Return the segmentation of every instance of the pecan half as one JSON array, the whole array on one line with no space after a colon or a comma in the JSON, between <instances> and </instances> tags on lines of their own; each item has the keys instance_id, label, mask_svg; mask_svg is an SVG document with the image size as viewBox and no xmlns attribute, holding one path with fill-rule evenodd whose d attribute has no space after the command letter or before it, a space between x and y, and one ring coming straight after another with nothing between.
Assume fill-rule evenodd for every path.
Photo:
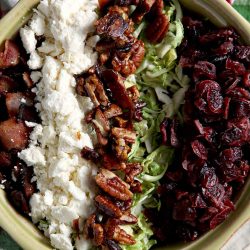
<instances>
[{"instance_id":1,"label":"pecan half","mask_svg":"<svg viewBox=\"0 0 250 250\"><path fill-rule=\"evenodd\" d=\"M114 127L114 128L111 129L111 133L115 138L119 139L123 139L127 142L130 143L134 143L136 139L136 132L128 130L128 129Z\"/></svg>"},{"instance_id":2,"label":"pecan half","mask_svg":"<svg viewBox=\"0 0 250 250\"><path fill-rule=\"evenodd\" d=\"M126 168L126 164L123 162L118 161L118 159L117 159L113 156L108 154L104 154L103 157L102 165L105 169L112 170L124 170Z\"/></svg>"},{"instance_id":3,"label":"pecan half","mask_svg":"<svg viewBox=\"0 0 250 250\"><path fill-rule=\"evenodd\" d=\"M18 85L14 80L7 76L0 75L0 94L2 94L8 92L16 91L18 87Z\"/></svg>"},{"instance_id":4,"label":"pecan half","mask_svg":"<svg viewBox=\"0 0 250 250\"><path fill-rule=\"evenodd\" d=\"M128 91L130 97L135 104L139 99L140 95L140 93L138 89L134 84L133 86L132 86L126 90Z\"/></svg>"},{"instance_id":5,"label":"pecan half","mask_svg":"<svg viewBox=\"0 0 250 250\"><path fill-rule=\"evenodd\" d=\"M80 76L82 77L78 77L76 80L76 93L81 96L85 96L86 94L85 87L84 89L85 81L84 77Z\"/></svg>"},{"instance_id":6,"label":"pecan half","mask_svg":"<svg viewBox=\"0 0 250 250\"><path fill-rule=\"evenodd\" d=\"M152 43L160 43L164 38L169 28L169 22L168 17L164 14L160 14L162 15L158 15L154 21L149 24L146 30L146 36L148 40Z\"/></svg>"},{"instance_id":7,"label":"pecan half","mask_svg":"<svg viewBox=\"0 0 250 250\"><path fill-rule=\"evenodd\" d=\"M123 224L136 224L138 221L137 217L135 216L130 213L126 213L122 215L119 219L120 223Z\"/></svg>"},{"instance_id":8,"label":"pecan half","mask_svg":"<svg viewBox=\"0 0 250 250\"><path fill-rule=\"evenodd\" d=\"M156 0L147 16L150 20L152 20L156 18L157 16L162 14L163 12L164 7L164 3L163 0Z\"/></svg>"},{"instance_id":9,"label":"pecan half","mask_svg":"<svg viewBox=\"0 0 250 250\"><path fill-rule=\"evenodd\" d=\"M98 109L97 107L95 114L95 119L91 121L98 127L99 127L100 130L103 136L107 136L107 132L110 130L110 126L109 122L104 114L99 107Z\"/></svg>"},{"instance_id":10,"label":"pecan half","mask_svg":"<svg viewBox=\"0 0 250 250\"><path fill-rule=\"evenodd\" d=\"M140 163L129 163L127 164L126 165L125 174L126 174L125 178L126 182L131 183L133 183L135 177L140 174L143 170L143 169Z\"/></svg>"},{"instance_id":11,"label":"pecan half","mask_svg":"<svg viewBox=\"0 0 250 250\"><path fill-rule=\"evenodd\" d=\"M119 127L120 128L126 128L128 123L128 120L126 120L120 117L115 117L114 121L114 125Z\"/></svg>"},{"instance_id":12,"label":"pecan half","mask_svg":"<svg viewBox=\"0 0 250 250\"><path fill-rule=\"evenodd\" d=\"M107 138L104 137L101 130L100 130L99 126L98 126L93 123L94 128L97 136L97 141L98 139L99 144L104 146L108 144L108 142Z\"/></svg>"},{"instance_id":13,"label":"pecan half","mask_svg":"<svg viewBox=\"0 0 250 250\"><path fill-rule=\"evenodd\" d=\"M117 158L122 161L126 161L128 158L128 154L130 150L130 148L126 143L124 139L120 138L116 139L112 147L115 152Z\"/></svg>"},{"instance_id":14,"label":"pecan half","mask_svg":"<svg viewBox=\"0 0 250 250\"><path fill-rule=\"evenodd\" d=\"M104 112L105 117L108 119L121 115L123 114L121 113L123 113L121 108L117 105L115 104L111 104L108 109L107 108Z\"/></svg>"},{"instance_id":15,"label":"pecan half","mask_svg":"<svg viewBox=\"0 0 250 250\"><path fill-rule=\"evenodd\" d=\"M103 212L107 215L111 217L121 218L120 217L122 216L122 212L119 207L114 204L111 200L104 196L98 195L95 199L96 204L97 208Z\"/></svg>"},{"instance_id":16,"label":"pecan half","mask_svg":"<svg viewBox=\"0 0 250 250\"><path fill-rule=\"evenodd\" d=\"M125 230L121 229L118 225L119 222L115 219L108 219L108 220L105 225L105 230L107 238L112 240L112 239L120 243L121 244L128 245L132 245L136 243L132 236L126 233Z\"/></svg>"},{"instance_id":17,"label":"pecan half","mask_svg":"<svg viewBox=\"0 0 250 250\"><path fill-rule=\"evenodd\" d=\"M107 106L109 102L108 98L106 94L103 86L101 82L96 75L92 75L86 79L85 88L89 97L90 97L95 106L98 107L100 104L104 106Z\"/></svg>"},{"instance_id":18,"label":"pecan half","mask_svg":"<svg viewBox=\"0 0 250 250\"><path fill-rule=\"evenodd\" d=\"M111 196L119 200L125 201L131 199L133 195L131 191L129 189L129 185L123 181L116 175L110 171L105 169L101 169L99 174L95 177L96 182L98 186Z\"/></svg>"},{"instance_id":19,"label":"pecan half","mask_svg":"<svg viewBox=\"0 0 250 250\"><path fill-rule=\"evenodd\" d=\"M34 84L31 78L29 73L28 72L24 72L22 76L23 76L23 79L27 88L29 89L33 87L34 85Z\"/></svg>"}]
</instances>

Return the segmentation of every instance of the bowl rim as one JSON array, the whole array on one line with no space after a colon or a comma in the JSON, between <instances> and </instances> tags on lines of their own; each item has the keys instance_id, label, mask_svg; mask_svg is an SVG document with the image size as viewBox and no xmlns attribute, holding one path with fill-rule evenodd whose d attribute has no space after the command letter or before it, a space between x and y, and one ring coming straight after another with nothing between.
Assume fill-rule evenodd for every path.
<instances>
[{"instance_id":1,"label":"bowl rim","mask_svg":"<svg viewBox=\"0 0 250 250\"><path fill-rule=\"evenodd\" d=\"M157 249L168 250L199 250L220 249L225 243L246 221L250 220L250 175L247 181L236 204L236 210L220 225L207 233L194 242L186 244L182 244L182 243L159 248ZM45 238L32 223L14 210L8 201L3 190L0 190L0 225L23 249L30 250L36 249L43 250L51 250L48 239ZM181 4L207 17L218 26L224 26L227 24L234 27L241 35L246 44L250 45L250 23L246 20L224 0L180 0ZM0 21L0 45L2 45L4 40L12 38L18 31L29 19L33 9L40 0L20 0L18 4ZM6 29L7 26L10 30Z\"/></svg>"}]
</instances>

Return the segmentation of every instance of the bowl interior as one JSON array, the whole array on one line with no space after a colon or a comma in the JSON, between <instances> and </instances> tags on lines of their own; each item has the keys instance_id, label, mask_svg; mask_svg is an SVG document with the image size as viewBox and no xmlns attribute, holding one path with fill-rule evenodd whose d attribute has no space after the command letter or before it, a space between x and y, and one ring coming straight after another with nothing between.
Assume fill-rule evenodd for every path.
<instances>
[{"instance_id":1,"label":"bowl interior","mask_svg":"<svg viewBox=\"0 0 250 250\"><path fill-rule=\"evenodd\" d=\"M228 219L214 230L209 232L195 242L186 244L177 244L159 248L157 249L166 250L178 250L183 249L187 250L214 249L220 249L235 231L245 222L250 219L250 177L248 180L241 193L236 205L236 210L230 215ZM47 239L39 232L31 222L20 215L12 208L5 196L5 194L1 189L0 194L0 226L7 231L18 244L23 248L29 250L39 249L40 250L51 250L52 248L49 244ZM186 7L209 18L214 23L218 26L233 26L241 36L245 44L250 45L250 24L233 9L226 1L216 0L179 0ZM3 18L0 22L0 48L6 39L13 38L20 28L26 23L30 16L33 8L40 0L21 0L18 5Z\"/></svg>"}]
</instances>

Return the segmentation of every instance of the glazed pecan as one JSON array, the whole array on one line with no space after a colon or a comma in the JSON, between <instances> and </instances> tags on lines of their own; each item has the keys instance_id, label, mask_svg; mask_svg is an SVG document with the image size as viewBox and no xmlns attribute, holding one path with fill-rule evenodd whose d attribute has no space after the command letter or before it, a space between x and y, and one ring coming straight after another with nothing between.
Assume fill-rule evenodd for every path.
<instances>
[{"instance_id":1,"label":"glazed pecan","mask_svg":"<svg viewBox=\"0 0 250 250\"><path fill-rule=\"evenodd\" d=\"M138 102L140 95L140 93L138 89L135 85L132 86L126 90L128 91L130 97L134 103Z\"/></svg>"},{"instance_id":2,"label":"glazed pecan","mask_svg":"<svg viewBox=\"0 0 250 250\"><path fill-rule=\"evenodd\" d=\"M127 164L126 165L125 174L126 174L125 178L126 182L131 183L133 183L135 177L140 174L143 170L143 169L140 163L129 163Z\"/></svg>"},{"instance_id":3,"label":"glazed pecan","mask_svg":"<svg viewBox=\"0 0 250 250\"><path fill-rule=\"evenodd\" d=\"M121 210L122 211L126 211L130 209L132 205L132 200L122 201L117 200L114 202Z\"/></svg>"},{"instance_id":4,"label":"glazed pecan","mask_svg":"<svg viewBox=\"0 0 250 250\"><path fill-rule=\"evenodd\" d=\"M119 127L120 128L126 128L128 123L128 120L126 120L120 117L115 117L114 121L114 125Z\"/></svg>"},{"instance_id":5,"label":"glazed pecan","mask_svg":"<svg viewBox=\"0 0 250 250\"><path fill-rule=\"evenodd\" d=\"M126 164L123 162L121 162L112 155L106 154L104 154L103 157L102 164L103 168L105 168L109 170L124 170L126 168Z\"/></svg>"},{"instance_id":6,"label":"glazed pecan","mask_svg":"<svg viewBox=\"0 0 250 250\"><path fill-rule=\"evenodd\" d=\"M110 130L110 126L109 122L104 114L99 107L98 109L97 107L95 114L95 119L91 121L98 127L99 127L100 130L103 136L106 136L108 131Z\"/></svg>"},{"instance_id":7,"label":"glazed pecan","mask_svg":"<svg viewBox=\"0 0 250 250\"><path fill-rule=\"evenodd\" d=\"M142 20L145 14L147 14L149 12L156 0L141 0L135 11L133 12L132 17L133 21L136 23L140 23Z\"/></svg>"},{"instance_id":8,"label":"glazed pecan","mask_svg":"<svg viewBox=\"0 0 250 250\"><path fill-rule=\"evenodd\" d=\"M125 213L119 218L119 222L122 224L136 224L138 222L137 217L133 215L130 213Z\"/></svg>"},{"instance_id":9,"label":"glazed pecan","mask_svg":"<svg viewBox=\"0 0 250 250\"><path fill-rule=\"evenodd\" d=\"M122 53L118 51L116 51L112 60L112 65L114 70L120 73L124 76L126 77L134 73L140 65L143 60L145 53L144 44L142 41L136 40L133 44L129 52L125 53Z\"/></svg>"},{"instance_id":10,"label":"glazed pecan","mask_svg":"<svg viewBox=\"0 0 250 250\"><path fill-rule=\"evenodd\" d=\"M142 191L142 185L140 181L136 180L134 180L132 184L131 182L131 191L134 193L142 193L143 189Z\"/></svg>"},{"instance_id":11,"label":"glazed pecan","mask_svg":"<svg viewBox=\"0 0 250 250\"><path fill-rule=\"evenodd\" d=\"M119 200L125 201L131 199L133 195L130 191L129 189L129 185L123 181L116 175L110 171L102 168L95 178L97 185L107 193L111 196Z\"/></svg>"},{"instance_id":12,"label":"glazed pecan","mask_svg":"<svg viewBox=\"0 0 250 250\"><path fill-rule=\"evenodd\" d=\"M95 130L97 137L97 139L100 145L104 146L108 144L108 142L107 138L104 137L101 130L99 129L101 128L93 123L93 126Z\"/></svg>"},{"instance_id":13,"label":"glazed pecan","mask_svg":"<svg viewBox=\"0 0 250 250\"><path fill-rule=\"evenodd\" d=\"M146 30L146 36L148 40L152 43L160 43L164 38L169 28L169 22L168 17L164 14L160 14L162 15L158 15L154 21L149 24Z\"/></svg>"},{"instance_id":14,"label":"glazed pecan","mask_svg":"<svg viewBox=\"0 0 250 250\"><path fill-rule=\"evenodd\" d=\"M104 240L104 230L101 224L96 223L96 215L94 214L92 214L87 220L84 226L84 234L87 239L92 239L94 244L94 245L98 246L102 245L102 244Z\"/></svg>"},{"instance_id":15,"label":"glazed pecan","mask_svg":"<svg viewBox=\"0 0 250 250\"><path fill-rule=\"evenodd\" d=\"M109 101L102 84L96 75L92 75L86 79L84 87L88 95L91 99L95 106L98 107L100 104L104 106L107 106Z\"/></svg>"},{"instance_id":16,"label":"glazed pecan","mask_svg":"<svg viewBox=\"0 0 250 250\"><path fill-rule=\"evenodd\" d=\"M121 115L123 114L121 113L123 113L121 108L117 105L115 104L111 104L104 112L105 117L108 119Z\"/></svg>"},{"instance_id":17,"label":"glazed pecan","mask_svg":"<svg viewBox=\"0 0 250 250\"><path fill-rule=\"evenodd\" d=\"M14 80L7 76L1 75L0 76L0 94L1 94L9 92L13 92L17 90L18 86L18 85Z\"/></svg>"},{"instance_id":18,"label":"glazed pecan","mask_svg":"<svg viewBox=\"0 0 250 250\"><path fill-rule=\"evenodd\" d=\"M132 245L136 243L136 242L131 235L128 234L122 229L118 226L119 222L118 220L114 219L108 219L104 227L107 238L112 240L112 239L121 244L128 245Z\"/></svg>"},{"instance_id":19,"label":"glazed pecan","mask_svg":"<svg viewBox=\"0 0 250 250\"><path fill-rule=\"evenodd\" d=\"M0 68L6 68L15 66L19 63L20 59L20 55L19 50L16 44L15 44L11 41L6 39L4 52L0 52Z\"/></svg>"},{"instance_id":20,"label":"glazed pecan","mask_svg":"<svg viewBox=\"0 0 250 250\"><path fill-rule=\"evenodd\" d=\"M164 4L163 0L156 0L147 16L150 20L154 20L157 16L162 14L164 8Z\"/></svg>"},{"instance_id":21,"label":"glazed pecan","mask_svg":"<svg viewBox=\"0 0 250 250\"><path fill-rule=\"evenodd\" d=\"M127 129L114 127L111 129L111 133L115 138L119 139L123 139L127 142L130 143L134 143L136 139L136 132L135 132Z\"/></svg>"},{"instance_id":22,"label":"glazed pecan","mask_svg":"<svg viewBox=\"0 0 250 250\"><path fill-rule=\"evenodd\" d=\"M112 147L115 152L117 158L121 161L127 161L128 157L128 154L130 150L130 148L126 143L124 139L120 138L116 139L113 145L112 146Z\"/></svg>"},{"instance_id":23,"label":"glazed pecan","mask_svg":"<svg viewBox=\"0 0 250 250\"><path fill-rule=\"evenodd\" d=\"M98 195L95 199L96 204L97 208L103 212L107 215L111 217L120 218L122 216L122 212L119 207L114 204L110 199L104 196Z\"/></svg>"}]
</instances>

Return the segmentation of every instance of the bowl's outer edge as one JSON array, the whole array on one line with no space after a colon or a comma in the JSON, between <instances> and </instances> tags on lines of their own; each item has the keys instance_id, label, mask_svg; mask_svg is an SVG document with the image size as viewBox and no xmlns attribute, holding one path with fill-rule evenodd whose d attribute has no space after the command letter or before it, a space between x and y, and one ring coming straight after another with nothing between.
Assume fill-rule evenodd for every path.
<instances>
[{"instance_id":1,"label":"bowl's outer edge","mask_svg":"<svg viewBox=\"0 0 250 250\"><path fill-rule=\"evenodd\" d=\"M228 219L214 230L208 233L193 243L187 244L178 244L171 246L159 248L159 249L170 250L215 250L220 249L223 245L238 228L246 221L250 219L250 177L248 180L237 203L236 210ZM0 190L0 226L9 233L12 238L24 249L29 250L39 249L40 250L51 250L47 239L39 233L33 224L18 214L11 206L5 196L4 192ZM233 26L240 34L246 44L250 45L250 24L229 5L223 0L179 0L183 5L207 17L218 26ZM27 21L30 17L31 11L35 5L40 1L38 0L21 0L0 22L0 45L3 45L4 40L12 38Z\"/></svg>"}]
</instances>

